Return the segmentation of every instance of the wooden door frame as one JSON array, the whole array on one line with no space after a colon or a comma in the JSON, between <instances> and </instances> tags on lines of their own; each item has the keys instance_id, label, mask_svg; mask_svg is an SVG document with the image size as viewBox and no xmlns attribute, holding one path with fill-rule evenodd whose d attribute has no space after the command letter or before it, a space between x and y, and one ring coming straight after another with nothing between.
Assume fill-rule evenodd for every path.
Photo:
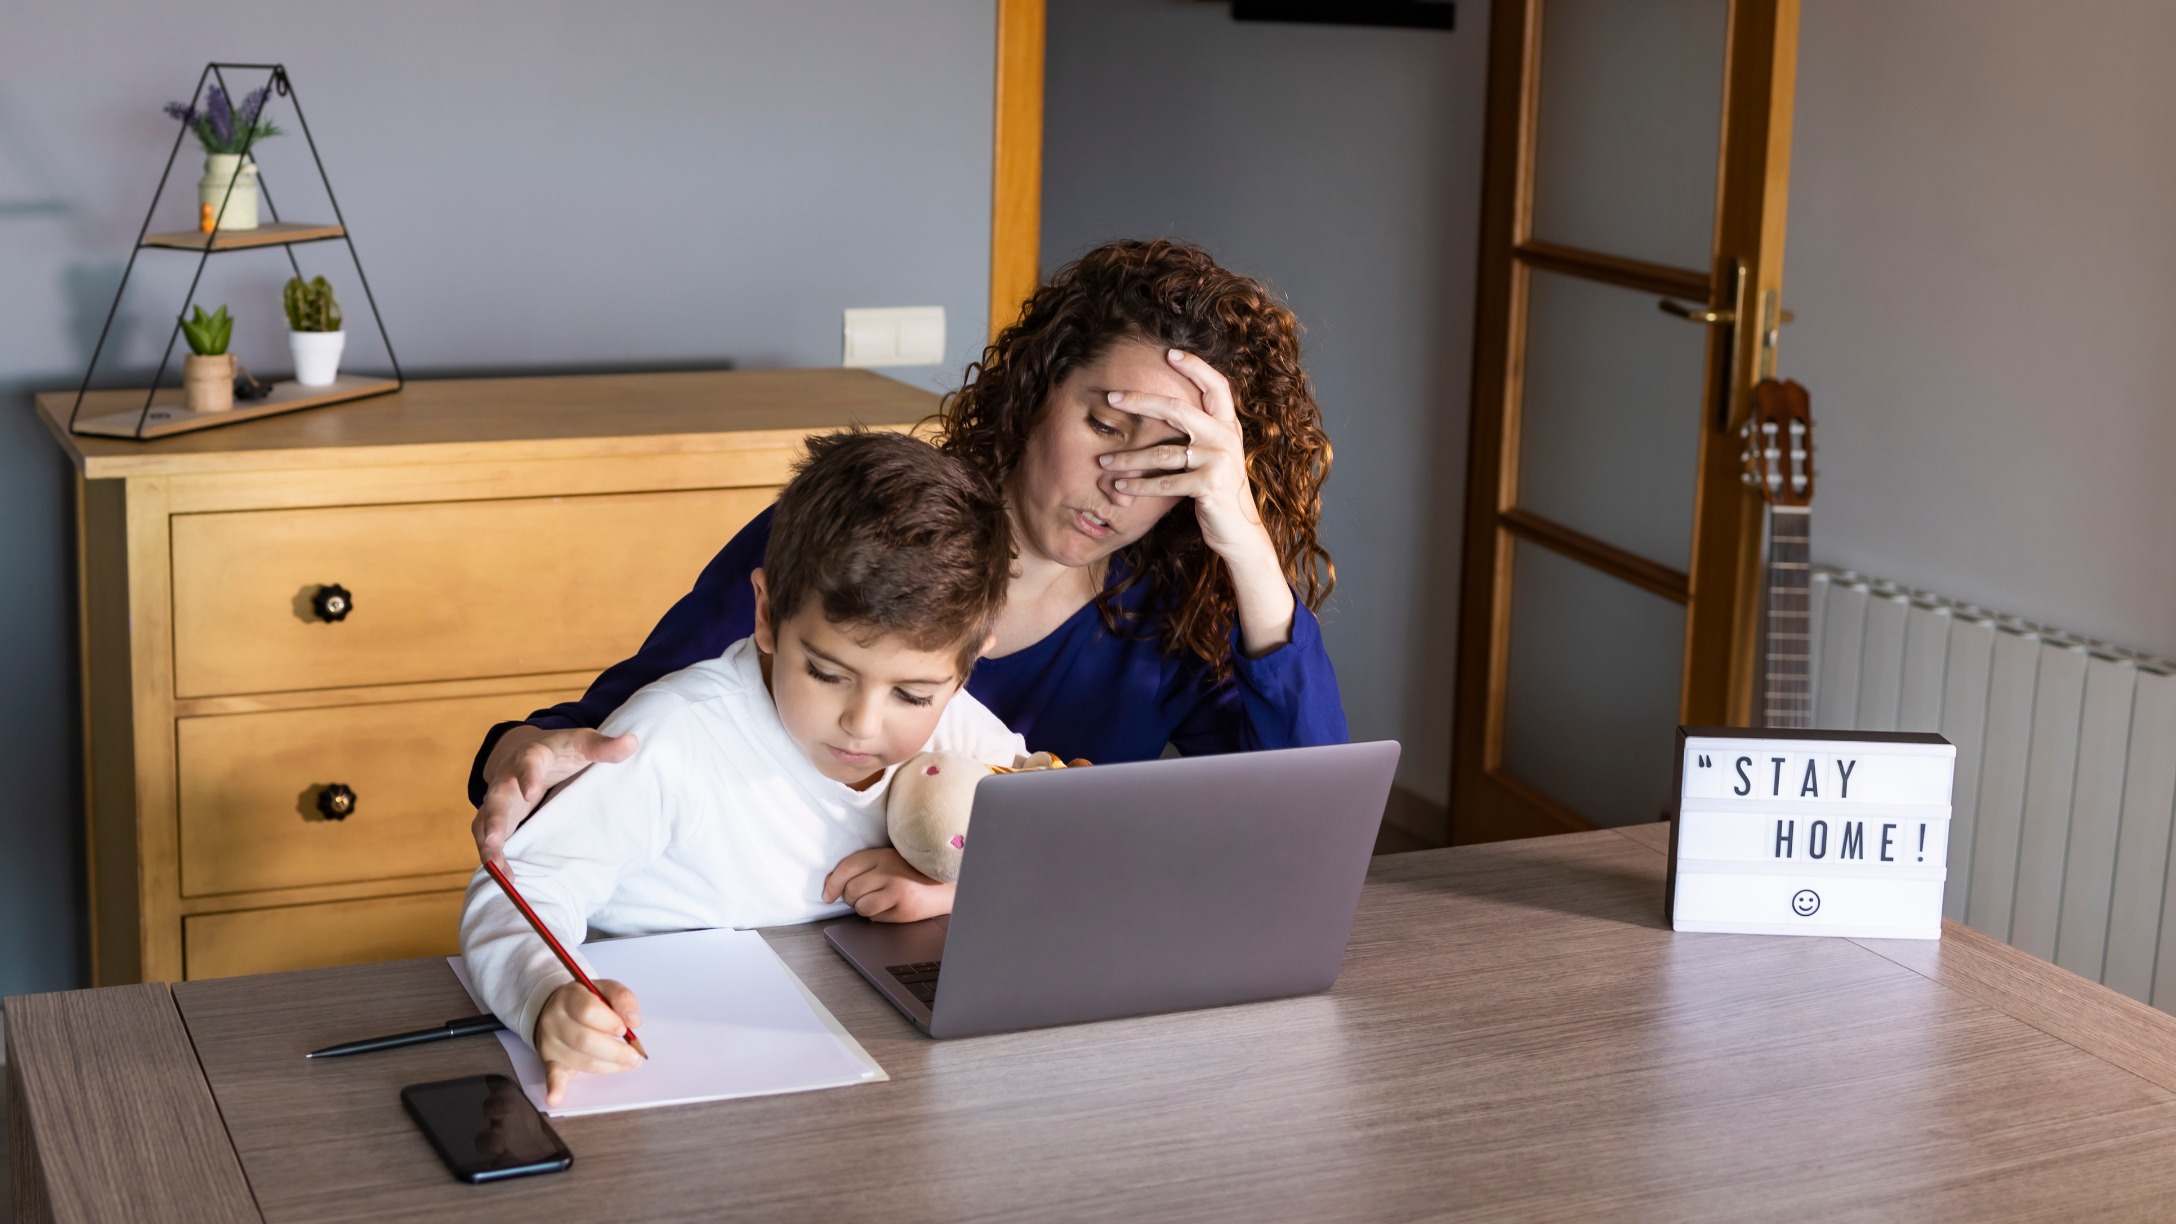
<instances>
[{"instance_id":1,"label":"wooden door frame","mask_svg":"<svg viewBox=\"0 0 2176 1224\"><path fill-rule=\"evenodd\" d=\"M1491 12L1484 174L1452 753L1450 841L1463 843L1593 827L1590 821L1501 768L1514 539L1551 549L1688 607L1679 717L1686 724L1745 725L1752 716L1759 584L1760 502L1741 488L1735 430L1751 383L1773 368L1774 324L1781 278L1799 0L1730 0L1712 269L1708 275L1534 240L1531 229L1532 170L1540 80L1541 0L1494 0ZM1562 272L1756 318L1755 326L1710 327L1707 384L1698 446L1692 570L1684 574L1517 508L1516 485L1528 285L1534 269ZM1740 259L1748 268L1743 293L1731 293ZM1724 388L1720 366L1727 360L1733 376Z\"/></svg>"},{"instance_id":2,"label":"wooden door frame","mask_svg":"<svg viewBox=\"0 0 2176 1224\"><path fill-rule=\"evenodd\" d=\"M1040 282L1039 261L1040 195L1047 12L1045 0L997 0L993 141L989 311L989 340L1011 322Z\"/></svg>"}]
</instances>

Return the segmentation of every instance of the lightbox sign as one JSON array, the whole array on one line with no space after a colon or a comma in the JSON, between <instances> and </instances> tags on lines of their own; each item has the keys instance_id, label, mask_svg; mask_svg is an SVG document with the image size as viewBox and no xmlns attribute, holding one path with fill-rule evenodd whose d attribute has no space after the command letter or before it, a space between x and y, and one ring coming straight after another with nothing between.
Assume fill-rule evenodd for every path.
<instances>
[{"instance_id":1,"label":"lightbox sign","mask_svg":"<svg viewBox=\"0 0 2176 1224\"><path fill-rule=\"evenodd\" d=\"M1955 761L1955 747L1936 734L1679 728L1678 803L1672 822L1665 918L1679 931L1939 939Z\"/></svg>"}]
</instances>

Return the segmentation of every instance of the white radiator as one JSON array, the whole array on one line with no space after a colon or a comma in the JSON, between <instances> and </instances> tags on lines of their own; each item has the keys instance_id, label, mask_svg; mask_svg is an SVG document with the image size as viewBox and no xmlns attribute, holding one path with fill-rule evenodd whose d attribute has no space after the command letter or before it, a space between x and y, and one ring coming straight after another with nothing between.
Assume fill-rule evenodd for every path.
<instances>
[{"instance_id":1,"label":"white radiator","mask_svg":"<svg viewBox=\"0 0 2176 1224\"><path fill-rule=\"evenodd\" d=\"M2170 889L2172 811L2176 813L2176 664L1845 571L1815 566L1811 595L1815 728L1936 731L1957 746L1957 766L1944 909L1947 916L2163 1010L2176 1011L2176 893Z\"/></svg>"}]
</instances>

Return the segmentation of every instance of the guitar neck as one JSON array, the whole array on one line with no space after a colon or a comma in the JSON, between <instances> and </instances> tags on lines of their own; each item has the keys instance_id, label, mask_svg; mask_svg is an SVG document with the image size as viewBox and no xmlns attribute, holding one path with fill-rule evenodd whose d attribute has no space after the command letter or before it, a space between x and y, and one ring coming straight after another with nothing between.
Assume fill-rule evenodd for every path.
<instances>
[{"instance_id":1,"label":"guitar neck","mask_svg":"<svg viewBox=\"0 0 2176 1224\"><path fill-rule=\"evenodd\" d=\"M1771 506L1769 519L1768 602L1766 619L1763 724L1767 728L1801 729L1812 726L1810 610L1809 512L1806 507Z\"/></svg>"}]
</instances>

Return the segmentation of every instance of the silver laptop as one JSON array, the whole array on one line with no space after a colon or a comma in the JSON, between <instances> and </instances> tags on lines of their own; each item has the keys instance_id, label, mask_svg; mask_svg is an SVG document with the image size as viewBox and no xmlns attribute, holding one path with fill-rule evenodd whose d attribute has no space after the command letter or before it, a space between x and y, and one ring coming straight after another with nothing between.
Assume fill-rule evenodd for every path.
<instances>
[{"instance_id":1,"label":"silver laptop","mask_svg":"<svg viewBox=\"0 0 2176 1224\"><path fill-rule=\"evenodd\" d=\"M1398 743L1385 741L991 776L978 786L952 915L905 925L849 919L826 928L826 941L923 1031L940 1039L1223 1005L1325 991L1336 979L1399 754Z\"/></svg>"}]
</instances>

